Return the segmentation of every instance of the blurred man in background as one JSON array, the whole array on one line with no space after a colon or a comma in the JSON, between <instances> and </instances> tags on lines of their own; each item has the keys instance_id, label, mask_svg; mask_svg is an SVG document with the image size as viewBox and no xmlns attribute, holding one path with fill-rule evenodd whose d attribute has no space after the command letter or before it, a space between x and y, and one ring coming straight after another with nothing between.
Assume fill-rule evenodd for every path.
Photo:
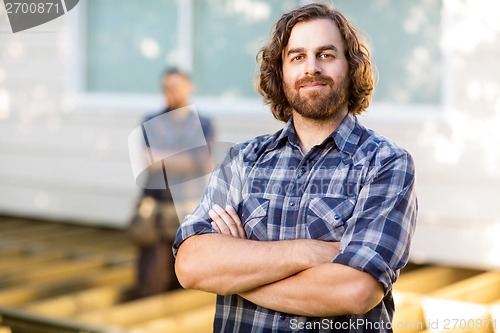
<instances>
[{"instance_id":1,"label":"blurred man in background","mask_svg":"<svg viewBox=\"0 0 500 333\"><path fill-rule=\"evenodd\" d=\"M137 271L137 297L144 297L179 288L180 286L174 271L174 260L171 249L179 223L179 219L188 212L193 210L203 192L189 181L208 173L211 166L207 148L213 140L214 132L210 119L198 115L193 106L189 106L190 98L195 89L188 75L180 70L174 68L166 71L162 77L162 87L166 108L157 113L147 116L142 125L146 144L148 148L146 154L153 156L161 156L162 160L154 164L147 170L146 181L138 209L142 213L153 215L154 223L154 233L148 241L140 244ZM200 146L201 141L205 144Z\"/></svg>"}]
</instances>

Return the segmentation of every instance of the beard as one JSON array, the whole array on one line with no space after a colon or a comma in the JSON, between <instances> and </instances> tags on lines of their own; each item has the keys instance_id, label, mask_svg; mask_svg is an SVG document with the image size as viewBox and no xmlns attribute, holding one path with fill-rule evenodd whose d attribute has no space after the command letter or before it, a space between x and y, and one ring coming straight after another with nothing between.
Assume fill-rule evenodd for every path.
<instances>
[{"instance_id":1,"label":"beard","mask_svg":"<svg viewBox=\"0 0 500 333\"><path fill-rule=\"evenodd\" d=\"M331 77L320 75L308 76L300 79L295 82L294 87L290 87L288 84L284 83L284 93L291 107L299 114L304 117L317 120L324 120L332 118L341 112L342 108L348 101L349 81L346 76L342 78L335 84ZM313 83L323 84L329 87L329 91L324 92L320 91L313 91L305 92L305 96L300 96L300 89L302 85Z\"/></svg>"}]
</instances>

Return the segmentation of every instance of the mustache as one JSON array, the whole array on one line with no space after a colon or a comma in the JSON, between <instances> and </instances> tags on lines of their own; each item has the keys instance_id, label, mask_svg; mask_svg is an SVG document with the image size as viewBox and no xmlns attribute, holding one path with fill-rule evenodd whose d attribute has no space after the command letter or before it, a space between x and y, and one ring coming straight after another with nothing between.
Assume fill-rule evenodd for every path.
<instances>
[{"instance_id":1,"label":"mustache","mask_svg":"<svg viewBox=\"0 0 500 333\"><path fill-rule=\"evenodd\" d=\"M302 86L306 85L307 84L321 84L328 85L332 86L334 83L333 79L327 76L321 75L315 75L313 76L307 76L297 80L295 83L295 89L298 89L297 90Z\"/></svg>"}]
</instances>

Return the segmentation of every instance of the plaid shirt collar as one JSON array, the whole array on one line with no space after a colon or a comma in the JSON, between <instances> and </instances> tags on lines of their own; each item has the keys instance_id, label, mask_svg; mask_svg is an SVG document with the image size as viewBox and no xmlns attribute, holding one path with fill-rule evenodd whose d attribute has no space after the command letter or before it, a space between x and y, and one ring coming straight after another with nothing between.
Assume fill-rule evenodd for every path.
<instances>
[{"instance_id":1,"label":"plaid shirt collar","mask_svg":"<svg viewBox=\"0 0 500 333\"><path fill-rule=\"evenodd\" d=\"M349 112L344 118L339 126L321 143L323 144L333 139L337 148L351 157L354 154L361 136L361 129L359 128L357 118ZM300 146L298 142L292 118L290 118L284 127L279 133L274 143L269 146L266 150L266 152L273 150L287 142L296 147L299 148Z\"/></svg>"}]
</instances>

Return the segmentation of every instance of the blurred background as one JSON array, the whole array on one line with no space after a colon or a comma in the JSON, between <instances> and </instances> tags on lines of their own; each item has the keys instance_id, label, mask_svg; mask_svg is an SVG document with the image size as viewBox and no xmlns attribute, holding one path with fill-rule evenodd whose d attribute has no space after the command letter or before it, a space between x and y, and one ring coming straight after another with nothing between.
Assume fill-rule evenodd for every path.
<instances>
[{"instance_id":1,"label":"blurred background","mask_svg":"<svg viewBox=\"0 0 500 333\"><path fill-rule=\"evenodd\" d=\"M128 136L145 115L162 108L160 77L165 67L176 66L191 73L197 88L193 100L199 112L213 119L216 129L216 141L237 142L277 130L283 125L274 120L252 86L257 73L255 55L269 36L272 26L282 13L309 1L237 0L83 0L67 14L43 25L13 35L4 6L0 6L0 214L4 220L43 221L77 227L104 227L110 232L123 230L133 211L140 190L133 179L128 152ZM359 117L361 123L405 147L415 159L419 202L418 225L411 253L412 263L452 266L462 269L494 270L500 267L500 221L498 206L500 199L500 38L499 3L495 0L337 0L332 2L365 32L378 74L377 86L370 109Z\"/></svg>"}]
</instances>

